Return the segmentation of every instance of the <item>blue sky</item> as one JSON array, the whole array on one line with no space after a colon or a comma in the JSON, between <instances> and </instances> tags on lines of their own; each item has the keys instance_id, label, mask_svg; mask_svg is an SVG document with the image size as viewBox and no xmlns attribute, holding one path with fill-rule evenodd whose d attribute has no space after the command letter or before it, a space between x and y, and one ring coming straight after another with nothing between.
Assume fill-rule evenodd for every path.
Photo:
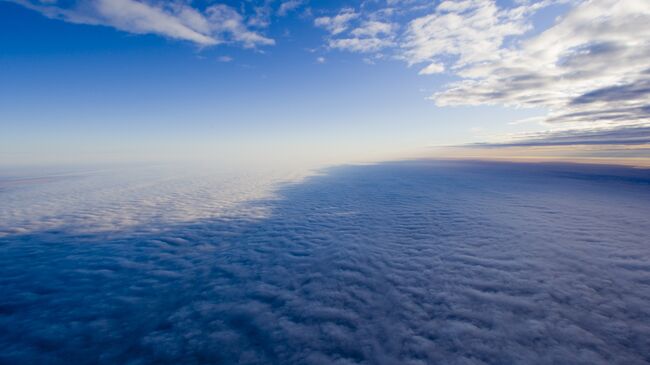
<instances>
[{"instance_id":1,"label":"blue sky","mask_svg":"<svg viewBox=\"0 0 650 365\"><path fill-rule=\"evenodd\" d=\"M625 146L626 155L645 157L648 121L647 92L650 48L650 5L644 1L493 2L489 0L444 2L410 0L342 1L245 1L20 0L0 2L0 164L188 159L253 160L272 158L335 162L424 156L435 157L439 146L485 143L499 146L473 153L490 154L506 144L540 140L554 146L568 134L572 151L584 140L609 136L597 148ZM617 137L636 135L634 146ZM601 68L618 59L618 65L603 73ZM583 27L596 19L603 19L590 29ZM628 95L624 102L611 96ZM593 154L594 143L584 155Z\"/></svg>"}]
</instances>

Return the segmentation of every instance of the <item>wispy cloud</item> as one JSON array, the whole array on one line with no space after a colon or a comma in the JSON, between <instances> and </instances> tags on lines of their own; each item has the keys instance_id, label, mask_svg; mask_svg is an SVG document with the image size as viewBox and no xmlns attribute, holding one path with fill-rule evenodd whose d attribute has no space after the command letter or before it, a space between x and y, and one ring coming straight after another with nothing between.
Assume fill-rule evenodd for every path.
<instances>
[{"instance_id":1,"label":"wispy cloud","mask_svg":"<svg viewBox=\"0 0 650 365\"><path fill-rule=\"evenodd\" d=\"M201 46L209 46L229 42L239 43L246 47L254 47L260 45L270 45L275 44L273 40L251 29L246 25L244 17L236 10L229 6L221 4L213 5L200 9L183 2L119 0L76 0L65 2L60 2L45 0L10 0L37 11L48 17L80 24L98 25L109 26L126 32L138 34L156 34L170 38L192 42Z\"/></svg>"},{"instance_id":2,"label":"wispy cloud","mask_svg":"<svg viewBox=\"0 0 650 365\"><path fill-rule=\"evenodd\" d=\"M280 5L276 13L280 16L285 16L292 11L296 10L297 9L301 6L303 5L304 1L302 0L284 0Z\"/></svg>"},{"instance_id":3,"label":"wispy cloud","mask_svg":"<svg viewBox=\"0 0 650 365\"><path fill-rule=\"evenodd\" d=\"M328 48L361 53L372 53L395 45L394 41L397 25L392 23L375 20L364 20L356 26L351 28L350 23L360 15L351 9L345 9L335 17L320 17L315 20L315 24L328 30L330 34L328 41ZM347 30L350 30L344 35L341 34Z\"/></svg>"}]
</instances>

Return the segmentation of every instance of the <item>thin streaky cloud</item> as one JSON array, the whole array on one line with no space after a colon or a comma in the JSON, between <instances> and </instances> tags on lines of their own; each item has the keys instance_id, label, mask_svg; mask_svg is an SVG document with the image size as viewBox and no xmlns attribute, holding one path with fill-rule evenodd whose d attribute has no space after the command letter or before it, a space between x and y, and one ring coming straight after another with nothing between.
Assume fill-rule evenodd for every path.
<instances>
[{"instance_id":1,"label":"thin streaky cloud","mask_svg":"<svg viewBox=\"0 0 650 365\"><path fill-rule=\"evenodd\" d=\"M232 7L221 4L211 5L201 10L181 2L118 0L79 0L63 3L41 0L9 0L41 13L46 17L81 24L109 26L122 31L138 34L157 34L168 38L188 41L201 46L211 46L223 43L238 43L248 48L265 45L274 45L274 40L248 28L242 15Z\"/></svg>"}]
</instances>

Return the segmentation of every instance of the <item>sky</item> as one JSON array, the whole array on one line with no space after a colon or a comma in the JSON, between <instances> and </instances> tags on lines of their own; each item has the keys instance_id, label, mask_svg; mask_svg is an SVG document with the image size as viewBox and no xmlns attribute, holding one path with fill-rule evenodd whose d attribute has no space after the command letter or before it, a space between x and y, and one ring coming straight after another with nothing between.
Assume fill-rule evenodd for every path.
<instances>
[{"instance_id":1,"label":"sky","mask_svg":"<svg viewBox=\"0 0 650 365\"><path fill-rule=\"evenodd\" d=\"M644 0L470 1L371 0L361 1L255 0L247 1L67 0L0 0L0 166L82 163L198 160L230 163L341 162L440 156L557 158L627 160L642 164L650 158L650 2Z\"/></svg>"}]
</instances>

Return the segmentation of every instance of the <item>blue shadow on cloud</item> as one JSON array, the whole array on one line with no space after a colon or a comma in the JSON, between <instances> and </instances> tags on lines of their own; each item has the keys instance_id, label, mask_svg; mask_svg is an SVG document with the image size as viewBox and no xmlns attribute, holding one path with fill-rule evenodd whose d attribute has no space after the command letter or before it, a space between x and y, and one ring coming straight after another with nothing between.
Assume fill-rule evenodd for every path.
<instances>
[{"instance_id":1,"label":"blue shadow on cloud","mask_svg":"<svg viewBox=\"0 0 650 365\"><path fill-rule=\"evenodd\" d=\"M650 362L650 171L609 166L467 162L412 161L332 168L301 183L286 185L278 190L279 198L248 203L271 208L268 218L227 217L161 227L156 234L135 228L117 236L104 233L78 234L62 229L0 237L0 364L411 364L602 363L640 364Z\"/></svg>"}]
</instances>

